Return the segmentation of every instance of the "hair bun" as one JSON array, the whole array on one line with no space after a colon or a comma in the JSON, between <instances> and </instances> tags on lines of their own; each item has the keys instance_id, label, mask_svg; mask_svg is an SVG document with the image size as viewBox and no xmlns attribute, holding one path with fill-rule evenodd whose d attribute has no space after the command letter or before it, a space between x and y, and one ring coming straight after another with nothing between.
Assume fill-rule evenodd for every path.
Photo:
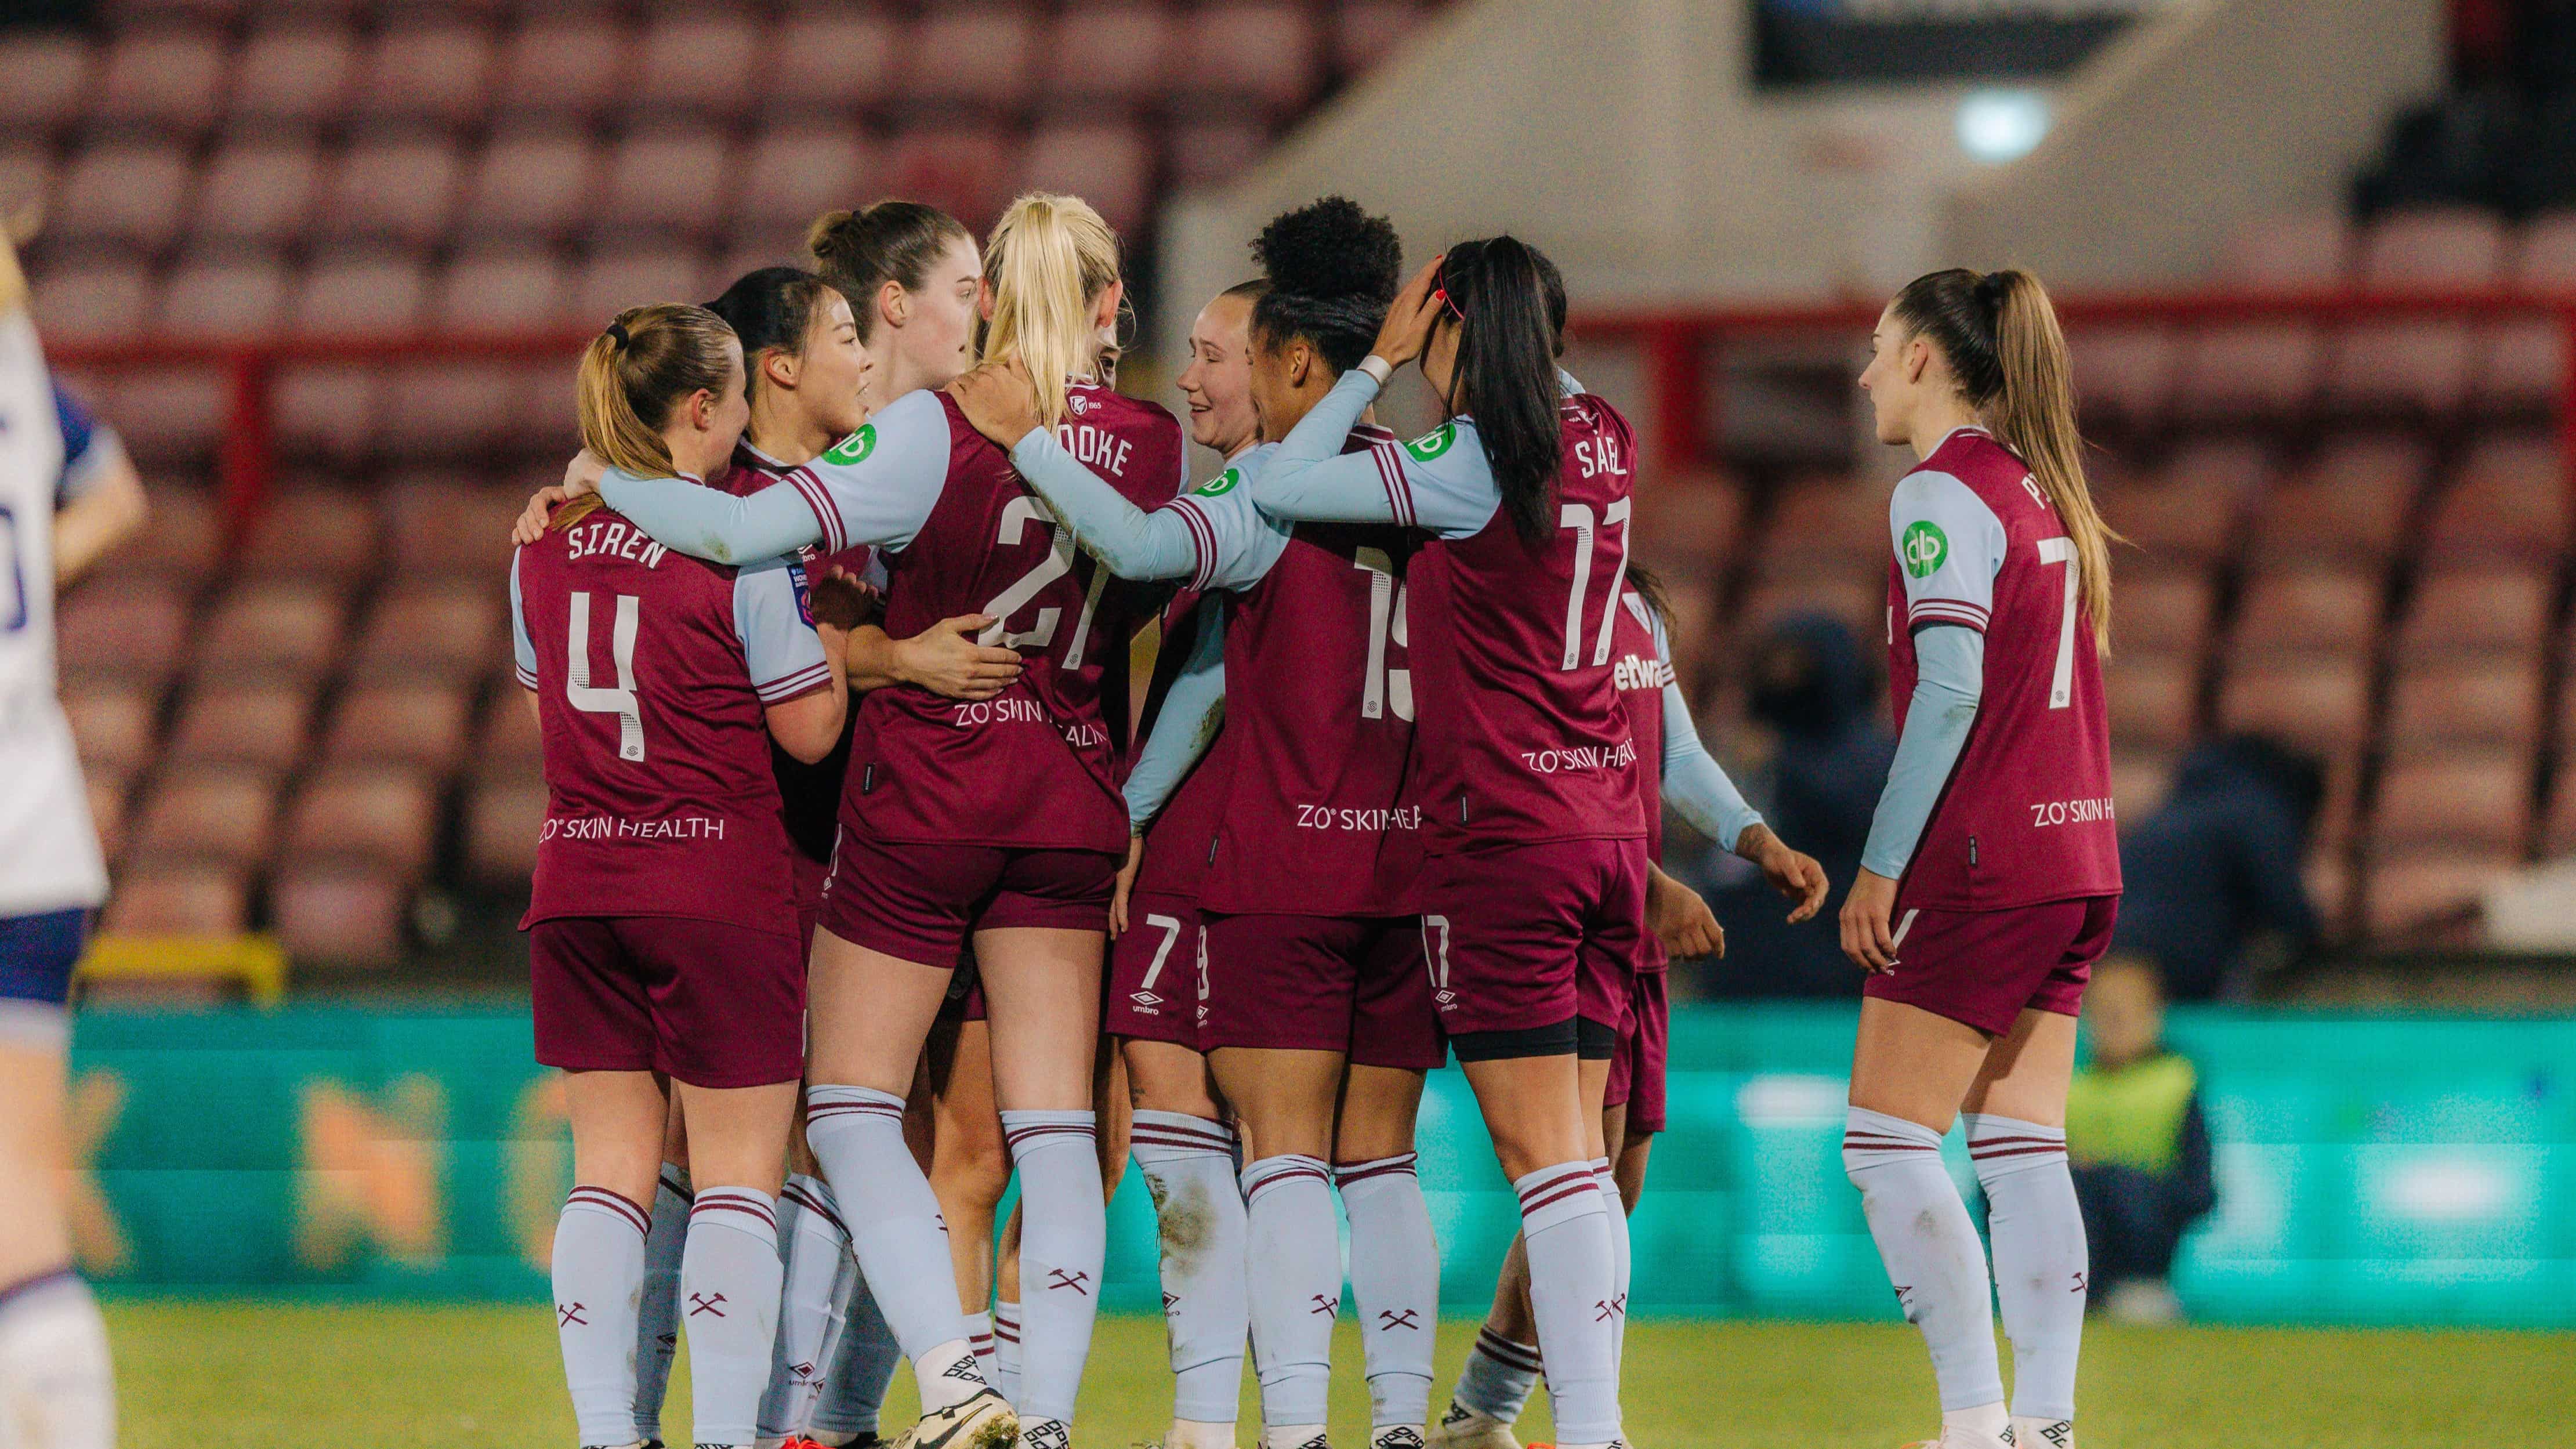
<instances>
[{"instance_id":1,"label":"hair bun","mask_svg":"<svg viewBox=\"0 0 2576 1449\"><path fill-rule=\"evenodd\" d=\"M605 330L605 334L613 345L621 349L631 344L631 335L622 321L612 321Z\"/></svg>"},{"instance_id":2,"label":"hair bun","mask_svg":"<svg viewBox=\"0 0 2576 1449\"><path fill-rule=\"evenodd\" d=\"M1390 221L1369 214L1355 202L1342 196L1329 196L1271 220L1251 245L1255 260L1276 290L1313 298L1356 297L1383 303L1392 300L1402 286L1402 243Z\"/></svg>"}]
</instances>

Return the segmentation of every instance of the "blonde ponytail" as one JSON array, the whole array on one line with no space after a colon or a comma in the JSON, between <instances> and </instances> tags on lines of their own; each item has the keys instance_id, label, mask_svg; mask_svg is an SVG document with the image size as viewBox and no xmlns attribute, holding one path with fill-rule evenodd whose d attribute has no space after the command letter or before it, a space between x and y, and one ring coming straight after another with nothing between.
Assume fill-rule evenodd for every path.
<instances>
[{"instance_id":1,"label":"blonde ponytail","mask_svg":"<svg viewBox=\"0 0 2576 1449\"><path fill-rule=\"evenodd\" d=\"M0 316L15 311L26 303L27 284L18 259L15 243L5 225L0 225Z\"/></svg>"},{"instance_id":2,"label":"blonde ponytail","mask_svg":"<svg viewBox=\"0 0 2576 1449\"><path fill-rule=\"evenodd\" d=\"M2106 658L2111 648L2111 544L2119 537L2107 524L2091 499L2084 472L2070 361L2063 333L2045 287L2028 271L2007 268L1988 279L1998 290L1994 346L2002 375L2000 395L1987 404L1996 433L2029 466L2036 481L2050 499L2076 548L2083 608L2093 623L2097 651Z\"/></svg>"},{"instance_id":3,"label":"blonde ponytail","mask_svg":"<svg viewBox=\"0 0 2576 1449\"><path fill-rule=\"evenodd\" d=\"M1031 192L1016 199L995 227L986 246L984 275L991 301L991 317L978 321L975 344L979 363L1016 356L1024 362L1037 389L1040 418L1050 429L1064 417L1068 380L1096 376L1103 341L1093 323L1093 310L1101 294L1119 279L1119 244L1113 231L1093 208L1076 197Z\"/></svg>"},{"instance_id":4,"label":"blonde ponytail","mask_svg":"<svg viewBox=\"0 0 2576 1449\"><path fill-rule=\"evenodd\" d=\"M582 353L577 380L579 428L584 448L618 470L641 477L670 476L676 469L661 430L678 404L699 390L722 391L731 379L732 328L707 308L677 304L658 304L624 310ZM563 528L600 506L597 494L585 494L555 512L551 526Z\"/></svg>"},{"instance_id":5,"label":"blonde ponytail","mask_svg":"<svg viewBox=\"0 0 2576 1449\"><path fill-rule=\"evenodd\" d=\"M2111 543L2123 541L2101 516L2090 496L2083 469L2070 362L2064 337L2046 290L2035 276L2018 268L1983 274L1965 269L1949 269L1917 278L1899 293L1890 310L1911 332L1927 337L1945 358L1962 394L1997 437L2023 461L2057 513L2075 547L2083 610L2092 622L2097 653L2109 655L2111 627Z\"/></svg>"}]
</instances>

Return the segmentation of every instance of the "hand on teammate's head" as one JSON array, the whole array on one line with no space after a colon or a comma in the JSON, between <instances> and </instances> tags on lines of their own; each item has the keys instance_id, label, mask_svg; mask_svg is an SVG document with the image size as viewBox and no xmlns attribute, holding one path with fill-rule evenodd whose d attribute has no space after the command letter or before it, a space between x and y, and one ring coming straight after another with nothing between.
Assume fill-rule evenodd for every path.
<instances>
[{"instance_id":1,"label":"hand on teammate's head","mask_svg":"<svg viewBox=\"0 0 2576 1449\"><path fill-rule=\"evenodd\" d=\"M1016 357L980 364L948 386L967 419L983 436L1007 450L1041 424L1036 390L1024 361Z\"/></svg>"},{"instance_id":2,"label":"hand on teammate's head","mask_svg":"<svg viewBox=\"0 0 2576 1449\"><path fill-rule=\"evenodd\" d=\"M566 489L558 485L550 485L535 492L514 522L512 536L514 544L525 545L533 543L542 537L549 523L553 510L570 496Z\"/></svg>"},{"instance_id":3,"label":"hand on teammate's head","mask_svg":"<svg viewBox=\"0 0 2576 1449\"><path fill-rule=\"evenodd\" d=\"M1446 302L1435 286L1443 258L1435 257L1410 281L1392 304L1371 352L1398 368L1418 358L1428 346L1430 335Z\"/></svg>"}]
</instances>

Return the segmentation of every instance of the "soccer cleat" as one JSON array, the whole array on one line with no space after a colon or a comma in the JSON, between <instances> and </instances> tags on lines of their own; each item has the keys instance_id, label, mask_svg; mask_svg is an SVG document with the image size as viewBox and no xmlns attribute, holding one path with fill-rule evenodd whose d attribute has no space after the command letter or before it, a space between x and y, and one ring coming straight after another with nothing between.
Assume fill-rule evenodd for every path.
<instances>
[{"instance_id":1,"label":"soccer cleat","mask_svg":"<svg viewBox=\"0 0 2576 1449\"><path fill-rule=\"evenodd\" d=\"M1431 1428L1426 1441L1427 1449L1523 1449L1509 1425L1453 1401L1439 1423Z\"/></svg>"},{"instance_id":2,"label":"soccer cleat","mask_svg":"<svg viewBox=\"0 0 2576 1449\"><path fill-rule=\"evenodd\" d=\"M988 1387L958 1404L924 1416L894 1442L894 1449L1014 1449L1020 1433L1018 1416L1000 1394Z\"/></svg>"},{"instance_id":3,"label":"soccer cleat","mask_svg":"<svg viewBox=\"0 0 2576 1449\"><path fill-rule=\"evenodd\" d=\"M1408 1425L1382 1427L1373 1431L1369 1449L1426 1449L1426 1441L1420 1430Z\"/></svg>"},{"instance_id":4,"label":"soccer cleat","mask_svg":"<svg viewBox=\"0 0 2576 1449\"><path fill-rule=\"evenodd\" d=\"M2015 1415L2011 1423L2013 1449L2073 1449L2075 1439L2071 1421L2051 1420Z\"/></svg>"},{"instance_id":5,"label":"soccer cleat","mask_svg":"<svg viewBox=\"0 0 2576 1449\"><path fill-rule=\"evenodd\" d=\"M2004 1437L1996 1437L1962 1426L1946 1426L1938 1438L1905 1446L1904 1449L2015 1449L2009 1429Z\"/></svg>"}]
</instances>

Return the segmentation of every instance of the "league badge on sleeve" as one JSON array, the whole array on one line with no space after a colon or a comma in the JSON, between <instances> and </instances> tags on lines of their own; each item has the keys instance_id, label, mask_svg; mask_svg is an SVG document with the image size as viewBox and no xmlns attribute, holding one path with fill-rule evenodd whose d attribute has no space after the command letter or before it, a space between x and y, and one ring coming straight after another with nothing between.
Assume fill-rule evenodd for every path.
<instances>
[{"instance_id":1,"label":"league badge on sleeve","mask_svg":"<svg viewBox=\"0 0 2576 1449\"><path fill-rule=\"evenodd\" d=\"M786 568L800 621L808 628L815 628L816 621L808 575L802 563L789 563Z\"/></svg>"}]
</instances>

